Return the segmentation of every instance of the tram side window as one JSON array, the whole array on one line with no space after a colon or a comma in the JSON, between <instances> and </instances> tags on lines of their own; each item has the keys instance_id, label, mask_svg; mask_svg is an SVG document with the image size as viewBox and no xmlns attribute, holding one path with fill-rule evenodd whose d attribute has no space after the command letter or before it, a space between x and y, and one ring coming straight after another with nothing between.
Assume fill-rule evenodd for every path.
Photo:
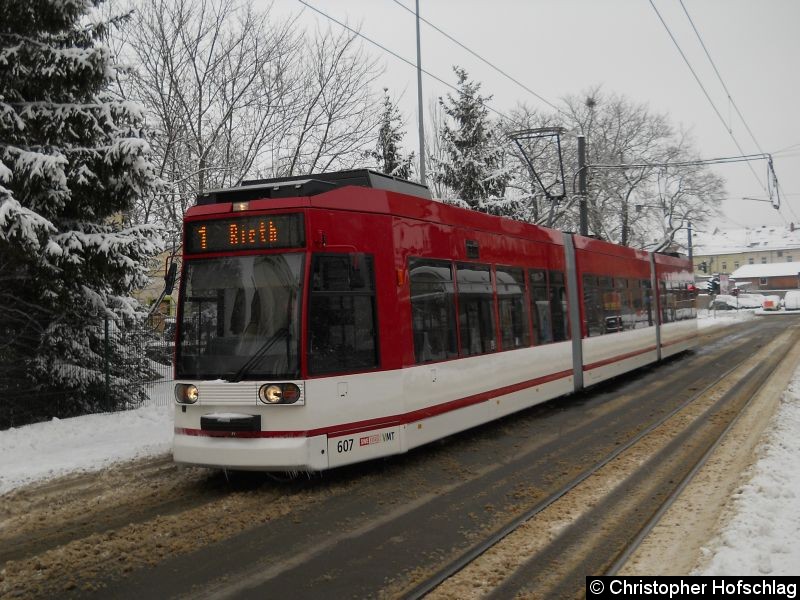
<instances>
[{"instance_id":1,"label":"tram side window","mask_svg":"<svg viewBox=\"0 0 800 600\"><path fill-rule=\"evenodd\" d=\"M496 274L498 301L499 307L502 348L505 350L523 347L530 345L530 338L527 309L525 299L525 280L523 270L519 268L503 267L498 266L495 270Z\"/></svg>"},{"instance_id":2,"label":"tram side window","mask_svg":"<svg viewBox=\"0 0 800 600\"><path fill-rule=\"evenodd\" d=\"M564 273L560 271L549 271L549 283L550 299L553 327L553 338L556 342L570 339L567 303L567 292Z\"/></svg>"},{"instance_id":3,"label":"tram side window","mask_svg":"<svg viewBox=\"0 0 800 600\"><path fill-rule=\"evenodd\" d=\"M655 322L653 295L650 280L640 280L640 284L641 288L643 305L641 314L637 320L644 326L653 326Z\"/></svg>"},{"instance_id":4,"label":"tram side window","mask_svg":"<svg viewBox=\"0 0 800 600\"><path fill-rule=\"evenodd\" d=\"M569 325L567 305L567 293L564 273L560 271L530 270L529 277L531 300L531 311L533 320L536 344L546 344L570 339Z\"/></svg>"},{"instance_id":5,"label":"tram side window","mask_svg":"<svg viewBox=\"0 0 800 600\"><path fill-rule=\"evenodd\" d=\"M409 259L409 266L413 336L416 363L422 363L447 359L458 356L455 311L455 296L451 263L444 261Z\"/></svg>"},{"instance_id":6,"label":"tram side window","mask_svg":"<svg viewBox=\"0 0 800 600\"><path fill-rule=\"evenodd\" d=\"M598 277L593 275L583 275L583 289L584 311L588 336L593 337L601 335L605 332L603 308L603 296Z\"/></svg>"},{"instance_id":7,"label":"tram side window","mask_svg":"<svg viewBox=\"0 0 800 600\"><path fill-rule=\"evenodd\" d=\"M661 280L660 285L660 301L662 317L662 323L669 323L675 321L676 311L676 300L674 291L672 288L672 284Z\"/></svg>"},{"instance_id":8,"label":"tram side window","mask_svg":"<svg viewBox=\"0 0 800 600\"><path fill-rule=\"evenodd\" d=\"M603 333L615 333L623 330L623 323L622 314L623 306L622 304L625 291L619 284L615 286L614 281L611 277L601 276L598 279L602 295L603 317Z\"/></svg>"},{"instance_id":9,"label":"tram side window","mask_svg":"<svg viewBox=\"0 0 800 600\"><path fill-rule=\"evenodd\" d=\"M643 322L643 293L639 279L629 279L627 283L630 302L626 314L626 322L631 329L641 328L646 326L646 322Z\"/></svg>"},{"instance_id":10,"label":"tram side window","mask_svg":"<svg viewBox=\"0 0 800 600\"><path fill-rule=\"evenodd\" d=\"M679 283L679 290L677 294L676 307L676 319L679 320L696 318L696 307L695 298L693 292L688 289L688 284L684 283Z\"/></svg>"},{"instance_id":11,"label":"tram side window","mask_svg":"<svg viewBox=\"0 0 800 600\"><path fill-rule=\"evenodd\" d=\"M536 344L548 344L553 342L553 321L550 308L550 299L547 282L547 272L543 270L530 270L529 274L531 310L534 326L535 338Z\"/></svg>"},{"instance_id":12,"label":"tram side window","mask_svg":"<svg viewBox=\"0 0 800 600\"><path fill-rule=\"evenodd\" d=\"M373 259L371 255L355 254L318 254L313 257L310 287L308 369L313 374L362 370L378 367L378 354Z\"/></svg>"},{"instance_id":13,"label":"tram side window","mask_svg":"<svg viewBox=\"0 0 800 600\"><path fill-rule=\"evenodd\" d=\"M458 264L456 268L457 272L459 325L462 355L475 355L496 351L496 344L494 314L494 297L489 266L470 264Z\"/></svg>"},{"instance_id":14,"label":"tram side window","mask_svg":"<svg viewBox=\"0 0 800 600\"><path fill-rule=\"evenodd\" d=\"M588 334L590 337L627 330L636 327L635 299L638 292L637 287L626 279L606 276L584 275L583 280L583 292Z\"/></svg>"}]
</instances>

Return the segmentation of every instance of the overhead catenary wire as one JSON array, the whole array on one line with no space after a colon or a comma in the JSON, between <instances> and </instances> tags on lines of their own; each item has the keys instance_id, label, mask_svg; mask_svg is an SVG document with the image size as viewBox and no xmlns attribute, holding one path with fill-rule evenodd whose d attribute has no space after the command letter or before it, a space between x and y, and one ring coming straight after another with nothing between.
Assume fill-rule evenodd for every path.
<instances>
[{"instance_id":1,"label":"overhead catenary wire","mask_svg":"<svg viewBox=\"0 0 800 600\"><path fill-rule=\"evenodd\" d=\"M679 0L682 8L697 37L699 42L705 53L726 94L728 99L745 127L751 138L760 152L764 153L762 148L734 100L712 57L699 32L694 22L684 4L683 0Z\"/></svg>"},{"instance_id":2,"label":"overhead catenary wire","mask_svg":"<svg viewBox=\"0 0 800 600\"><path fill-rule=\"evenodd\" d=\"M712 99L706 88L703 84L671 30L652 0L648 0L650 4L664 28L698 84L703 92L706 98L733 141L740 153L744 155L745 153L740 144ZM761 187L767 193L767 186L753 168L752 165L748 164L751 171Z\"/></svg>"},{"instance_id":3,"label":"overhead catenary wire","mask_svg":"<svg viewBox=\"0 0 800 600\"><path fill-rule=\"evenodd\" d=\"M714 159L658 163L640 163L624 165L587 165L587 167L609 168L613 169L628 168L710 165L737 162L746 162L761 186L767 194L771 194L750 163L752 160L767 159L770 155L763 153L756 155L746 155L711 98L702 82L694 70L683 51L653 2L650 0L650 4L695 78L718 117L726 128L742 155L735 157L725 157ZM428 20L420 17L422 21L453 42L561 114L566 114L560 108L504 71ZM384 45L316 7L305 0L298 0L301 4L413 68L418 68L416 63L391 50ZM419 69L422 73L457 93L459 88L425 69ZM481 101L483 106L507 122L514 123L513 119L485 102ZM391 0L403 9L416 15L416 13L397 0ZM702 43L699 33L692 23L695 32ZM776 190L781 189L775 178ZM710 61L710 55L703 44ZM719 74L714 64L715 71Z\"/></svg>"},{"instance_id":4,"label":"overhead catenary wire","mask_svg":"<svg viewBox=\"0 0 800 600\"><path fill-rule=\"evenodd\" d=\"M420 16L419 19L451 41L475 57L494 70L558 112L567 116L562 109L547 99L482 56L446 32L430 21ZM416 16L416 13L398 0L391 1L410 13Z\"/></svg>"},{"instance_id":5,"label":"overhead catenary wire","mask_svg":"<svg viewBox=\"0 0 800 600\"><path fill-rule=\"evenodd\" d=\"M797 143L783 148L777 151L771 153L774 155L780 155L800 147L800 143Z\"/></svg>"},{"instance_id":6,"label":"overhead catenary wire","mask_svg":"<svg viewBox=\"0 0 800 600\"><path fill-rule=\"evenodd\" d=\"M313 11L373 45L401 61L416 69L417 67L416 63L407 59L374 40L368 37L356 29L328 14L304 0L297 0L299 2ZM419 69L426 75L444 85L455 92L459 91L457 87L438 76L424 69ZM513 123L514 121L506 115L493 107L484 101L481 102L483 106L503 119L508 122Z\"/></svg>"},{"instance_id":7,"label":"overhead catenary wire","mask_svg":"<svg viewBox=\"0 0 800 600\"><path fill-rule=\"evenodd\" d=\"M758 150L764 155L763 149L754 134L735 101L707 47L695 23L682 0L678 0L693 30L725 93L731 106L732 106ZM789 203L785 205L796 221L798 219L797 215ZM776 192L779 196L783 194L775 177ZM768 175L768 185L769 183L769 173ZM784 207L781 203L780 208ZM789 148L795 147L791 145ZM772 172L774 177L774 170Z\"/></svg>"},{"instance_id":8,"label":"overhead catenary wire","mask_svg":"<svg viewBox=\"0 0 800 600\"><path fill-rule=\"evenodd\" d=\"M733 163L742 162L749 162L757 160L768 160L770 155L763 153L761 154L756 154L722 157L718 157L706 159L697 159L682 161L646 162L636 163L600 164L601 163L587 165L588 168L621 169L636 168L661 167L695 166Z\"/></svg>"}]
</instances>

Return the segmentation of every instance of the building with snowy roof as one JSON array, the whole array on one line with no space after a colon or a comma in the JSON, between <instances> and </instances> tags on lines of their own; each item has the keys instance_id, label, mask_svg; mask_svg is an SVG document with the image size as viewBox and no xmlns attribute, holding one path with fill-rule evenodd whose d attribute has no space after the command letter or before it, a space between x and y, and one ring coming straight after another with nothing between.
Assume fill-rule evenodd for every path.
<instances>
[{"instance_id":1,"label":"building with snowy roof","mask_svg":"<svg viewBox=\"0 0 800 600\"><path fill-rule=\"evenodd\" d=\"M747 291L776 290L800 289L800 261L791 262L764 264L749 264L742 266L734 271L731 276L739 287L746 287Z\"/></svg>"},{"instance_id":2,"label":"building with snowy roof","mask_svg":"<svg viewBox=\"0 0 800 600\"><path fill-rule=\"evenodd\" d=\"M696 231L693 237L693 259L695 275L700 276L716 273L733 275L741 267L753 265L767 265L800 261L800 228L795 228L793 223L788 226L766 226L729 230L715 229L709 232Z\"/></svg>"}]
</instances>

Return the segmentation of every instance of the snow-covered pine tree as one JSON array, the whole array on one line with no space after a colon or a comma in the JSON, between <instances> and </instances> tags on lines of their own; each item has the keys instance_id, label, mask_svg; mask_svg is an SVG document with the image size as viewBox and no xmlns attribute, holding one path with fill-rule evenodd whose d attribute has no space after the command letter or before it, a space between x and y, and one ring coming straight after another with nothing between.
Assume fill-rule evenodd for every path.
<instances>
[{"instance_id":1,"label":"snow-covered pine tree","mask_svg":"<svg viewBox=\"0 0 800 600\"><path fill-rule=\"evenodd\" d=\"M479 95L480 84L469 81L467 72L463 68L453 67L457 78L457 97L448 93L446 101L440 97L439 101L450 122L445 123L442 132L444 150L448 160L435 165L434 177L453 191L457 199L464 200L471 208L480 208L481 200L503 196L509 176L503 165L503 151L498 142L497 130L490 120L485 102L492 98Z\"/></svg>"},{"instance_id":2,"label":"snow-covered pine tree","mask_svg":"<svg viewBox=\"0 0 800 600\"><path fill-rule=\"evenodd\" d=\"M384 103L377 143L375 149L367 152L367 157L375 160L380 171L386 174L407 179L411 176L414 157L414 152L407 156L403 156L400 145L406 133L403 129L403 121L401 113L390 98L388 88L384 88Z\"/></svg>"},{"instance_id":3,"label":"snow-covered pine tree","mask_svg":"<svg viewBox=\"0 0 800 600\"><path fill-rule=\"evenodd\" d=\"M115 101L107 91L116 74L110 51L103 42L112 23L101 20L96 9L104 0L0 0L0 400L0 427L29 420L81 413L107 406L128 405L138 400L136 391L125 384L147 368L143 357L131 356L124 336L110 336L110 373L105 360L104 319L110 319L112 333L141 317L142 309L129 294L147 282L146 265L160 249L160 236L153 226L123 225L125 214L135 197L148 193L156 185L141 107L133 103Z\"/></svg>"}]
</instances>

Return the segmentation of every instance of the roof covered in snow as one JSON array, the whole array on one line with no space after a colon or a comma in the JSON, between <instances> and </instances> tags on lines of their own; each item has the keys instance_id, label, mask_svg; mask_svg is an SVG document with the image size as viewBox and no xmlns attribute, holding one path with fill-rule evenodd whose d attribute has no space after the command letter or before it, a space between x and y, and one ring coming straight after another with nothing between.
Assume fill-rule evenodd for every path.
<instances>
[{"instance_id":1,"label":"roof covered in snow","mask_svg":"<svg viewBox=\"0 0 800 600\"><path fill-rule=\"evenodd\" d=\"M800 262L785 262L781 263L761 264L745 265L735 270L730 276L735 279L748 278L755 278L787 276L797 276L800 272Z\"/></svg>"},{"instance_id":2,"label":"roof covered in snow","mask_svg":"<svg viewBox=\"0 0 800 600\"><path fill-rule=\"evenodd\" d=\"M778 250L800 248L800 228L794 228L790 226L778 226L769 225L752 228L722 230L716 228L706 232L696 231L693 236L693 255L713 255L770 250Z\"/></svg>"}]
</instances>

